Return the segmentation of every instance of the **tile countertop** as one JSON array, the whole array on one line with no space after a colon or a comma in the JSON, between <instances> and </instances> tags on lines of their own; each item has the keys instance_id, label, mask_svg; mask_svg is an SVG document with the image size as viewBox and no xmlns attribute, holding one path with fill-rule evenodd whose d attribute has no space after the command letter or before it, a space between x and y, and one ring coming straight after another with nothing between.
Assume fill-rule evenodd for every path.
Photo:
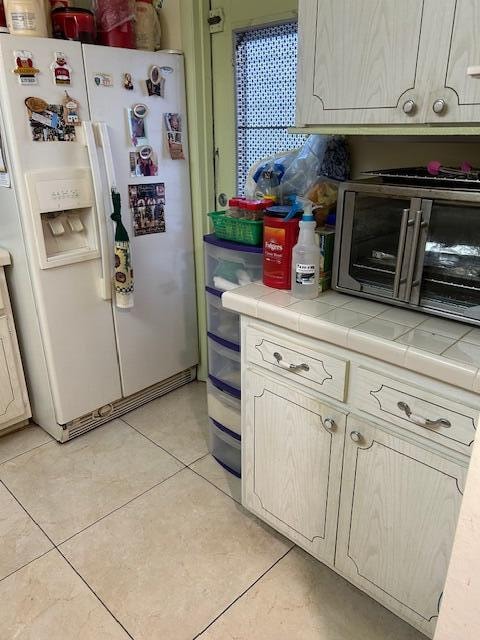
<instances>
[{"instance_id":1,"label":"tile countertop","mask_svg":"<svg viewBox=\"0 0 480 640\"><path fill-rule=\"evenodd\" d=\"M0 267L2 267L10 264L11 260L10 255L8 251L0 247Z\"/></svg>"},{"instance_id":2,"label":"tile countertop","mask_svg":"<svg viewBox=\"0 0 480 640\"><path fill-rule=\"evenodd\" d=\"M287 292L274 289L255 283L223 293L222 301L225 308L277 325L281 327L355 351L480 394L480 330L469 325L416 312L331 291L324 292L314 301L299 301Z\"/></svg>"}]
</instances>

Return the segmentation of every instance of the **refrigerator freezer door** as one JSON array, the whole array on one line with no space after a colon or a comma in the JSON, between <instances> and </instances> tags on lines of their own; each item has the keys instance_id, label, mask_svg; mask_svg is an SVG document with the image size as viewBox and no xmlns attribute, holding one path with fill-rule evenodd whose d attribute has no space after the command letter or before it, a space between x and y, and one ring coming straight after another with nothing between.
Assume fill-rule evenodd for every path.
<instances>
[{"instance_id":1,"label":"refrigerator freezer door","mask_svg":"<svg viewBox=\"0 0 480 640\"><path fill-rule=\"evenodd\" d=\"M154 53L88 45L84 45L84 57L88 95L92 122L106 122L114 167L108 167L108 148L104 180L114 182L121 195L123 222L130 236L135 283L134 306L130 309L114 309L115 322L123 392L128 396L198 363L197 317L195 295L194 263L186 123L183 56L159 52ZM129 206L129 185L159 184L165 184L165 231L135 235L132 213ZM128 111L136 105L146 105L148 110L144 120L146 127L145 143L152 147L158 166L158 176L132 177L130 167L130 153L138 153L140 148L133 145ZM185 160L172 160L166 144L164 113L178 113L182 116ZM146 82L154 66L164 67L164 97L148 94ZM106 87L95 83L94 75L101 72L112 76L113 86ZM133 90L126 87L125 74L130 74ZM142 142L140 134L137 143Z\"/></svg>"},{"instance_id":2,"label":"refrigerator freezer door","mask_svg":"<svg viewBox=\"0 0 480 640\"><path fill-rule=\"evenodd\" d=\"M64 166L70 170L90 168L82 127L75 127L76 141L62 141L34 140L25 102L28 97L40 99L29 103L38 109L43 102L61 106L65 98L65 91L79 103L79 116L83 121L89 118L81 45L75 42L3 35L0 41L0 87L0 97L8 144L12 165L13 183L17 196L27 252L31 279L57 421L61 425L122 397L111 306L111 302L102 300L98 285L101 275L101 261L99 257L42 269L40 262L38 233L50 233L49 246L54 247L55 233L61 231L59 226L48 224L56 218L47 218L44 225L38 225L33 216L49 216L32 209L28 195L27 177L41 170L49 169L61 179ZM69 211L60 217L63 233L58 236L64 244L70 237L72 244L83 232L86 224L95 236L98 232L95 210L81 209ZM15 51L30 51L34 68L39 69L35 84L23 85L13 71L17 64ZM65 54L70 70L70 85L56 84L52 67L58 50ZM82 231L77 231L68 223L71 215L78 230L78 218L82 225ZM27 371L36 369L28 364L29 354L25 353Z\"/></svg>"}]
</instances>

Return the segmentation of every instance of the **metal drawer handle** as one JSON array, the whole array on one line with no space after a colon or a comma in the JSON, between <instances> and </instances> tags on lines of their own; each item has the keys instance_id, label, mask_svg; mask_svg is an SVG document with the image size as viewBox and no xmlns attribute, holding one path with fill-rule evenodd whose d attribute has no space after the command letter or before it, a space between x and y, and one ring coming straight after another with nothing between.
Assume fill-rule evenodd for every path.
<instances>
[{"instance_id":1,"label":"metal drawer handle","mask_svg":"<svg viewBox=\"0 0 480 640\"><path fill-rule=\"evenodd\" d=\"M412 412L408 404L404 402L398 402L397 405L400 410L404 412L409 420L415 424L422 427L429 428L434 428L438 427L449 428L451 427L451 422L444 418L440 418L433 420L414 414Z\"/></svg>"},{"instance_id":2,"label":"metal drawer handle","mask_svg":"<svg viewBox=\"0 0 480 640\"><path fill-rule=\"evenodd\" d=\"M290 371L294 372L299 371L309 371L310 367L306 363L296 364L290 364L283 362L283 356L278 352L274 352L273 355L276 360L278 365L284 369Z\"/></svg>"}]
</instances>

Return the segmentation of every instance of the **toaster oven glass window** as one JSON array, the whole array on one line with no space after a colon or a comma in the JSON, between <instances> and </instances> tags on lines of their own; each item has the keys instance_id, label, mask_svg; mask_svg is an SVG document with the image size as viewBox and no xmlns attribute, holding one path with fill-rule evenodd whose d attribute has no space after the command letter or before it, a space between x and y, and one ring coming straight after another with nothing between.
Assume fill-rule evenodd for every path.
<instances>
[{"instance_id":1,"label":"toaster oven glass window","mask_svg":"<svg viewBox=\"0 0 480 640\"><path fill-rule=\"evenodd\" d=\"M480 207L472 204L453 201L433 201L427 236L421 292L421 306L445 309L468 317L480 319Z\"/></svg>"},{"instance_id":2,"label":"toaster oven glass window","mask_svg":"<svg viewBox=\"0 0 480 640\"><path fill-rule=\"evenodd\" d=\"M383 197L365 193L356 193L350 204L353 209L353 215L348 216L352 222L349 273L350 279L358 285L357 289L388 297L394 297L395 282L399 280L400 275L396 277L403 211L411 206L410 200L387 196Z\"/></svg>"}]
</instances>

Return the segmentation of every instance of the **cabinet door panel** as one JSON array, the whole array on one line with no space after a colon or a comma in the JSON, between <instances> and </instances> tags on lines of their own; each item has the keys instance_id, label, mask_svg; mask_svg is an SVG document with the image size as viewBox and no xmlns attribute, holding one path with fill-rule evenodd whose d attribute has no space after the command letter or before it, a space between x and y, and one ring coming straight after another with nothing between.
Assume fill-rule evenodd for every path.
<instances>
[{"instance_id":1,"label":"cabinet door panel","mask_svg":"<svg viewBox=\"0 0 480 640\"><path fill-rule=\"evenodd\" d=\"M466 468L355 419L348 418L337 552L335 564L354 583L427 634L433 634L446 575L461 501ZM360 442L353 442L350 432L360 434Z\"/></svg>"},{"instance_id":2,"label":"cabinet door panel","mask_svg":"<svg viewBox=\"0 0 480 640\"><path fill-rule=\"evenodd\" d=\"M344 427L344 415L310 397L248 370L246 376L246 385L242 439L242 476L244 505L270 524L316 556L328 562L333 563L337 511L338 507ZM335 427L330 431L326 418L334 419Z\"/></svg>"},{"instance_id":3,"label":"cabinet door panel","mask_svg":"<svg viewBox=\"0 0 480 640\"><path fill-rule=\"evenodd\" d=\"M299 98L297 102L297 124L403 122L410 123L419 121L420 111L414 107L407 115L402 108L404 103L411 98L418 107L417 84L417 73L424 6L424 0L364 0L353 2L349 0L300 0L299 75Z\"/></svg>"},{"instance_id":4,"label":"cabinet door panel","mask_svg":"<svg viewBox=\"0 0 480 640\"><path fill-rule=\"evenodd\" d=\"M18 417L19 419L24 417L25 409L21 388L17 371L15 358L7 319L5 316L0 318L0 425L12 421Z\"/></svg>"},{"instance_id":5,"label":"cabinet door panel","mask_svg":"<svg viewBox=\"0 0 480 640\"><path fill-rule=\"evenodd\" d=\"M480 51L479 44L480 22L480 3L476 0L463 0L455 3L454 17L451 34L451 41L445 83L446 92L442 93L441 88L432 98L444 98L447 103L446 110L437 116L432 113L429 121L453 121L463 122L480 121L480 75L469 75L468 71L470 67L477 67L480 72Z\"/></svg>"}]
</instances>

